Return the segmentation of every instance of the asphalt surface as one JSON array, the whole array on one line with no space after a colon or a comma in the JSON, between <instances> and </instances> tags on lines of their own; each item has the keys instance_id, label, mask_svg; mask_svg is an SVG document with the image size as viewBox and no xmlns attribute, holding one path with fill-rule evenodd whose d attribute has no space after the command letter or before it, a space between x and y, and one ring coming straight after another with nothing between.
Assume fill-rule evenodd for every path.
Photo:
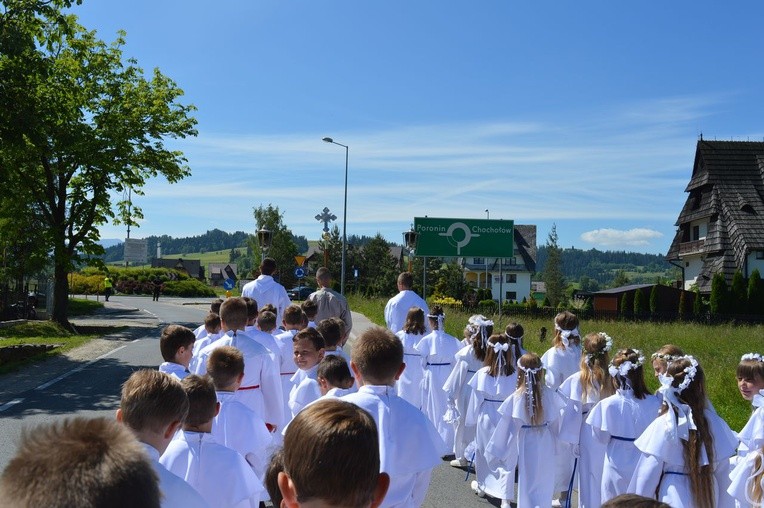
<instances>
[{"instance_id":1,"label":"asphalt surface","mask_svg":"<svg viewBox=\"0 0 764 508\"><path fill-rule=\"evenodd\" d=\"M133 371L145 368L156 368L162 361L159 351L159 337L162 327L172 323L185 325L194 328L202 321L208 310L209 301L202 299L161 298L159 302L153 302L150 297L112 296L103 309L94 315L71 320L77 326L126 326L125 330L92 341L66 354L24 368L17 372L0 376L0 470L4 468L15 452L22 430L31 428L35 425L71 416L95 417L100 416L112 417L119 405L120 386ZM450 467L445 461L434 472L424 507L477 507L500 506L500 500L489 498L479 498L470 490L469 483L474 477L473 473L466 481L467 470ZM354 326L349 343L350 348L356 335L373 325L364 315L353 313Z\"/></svg>"}]
</instances>

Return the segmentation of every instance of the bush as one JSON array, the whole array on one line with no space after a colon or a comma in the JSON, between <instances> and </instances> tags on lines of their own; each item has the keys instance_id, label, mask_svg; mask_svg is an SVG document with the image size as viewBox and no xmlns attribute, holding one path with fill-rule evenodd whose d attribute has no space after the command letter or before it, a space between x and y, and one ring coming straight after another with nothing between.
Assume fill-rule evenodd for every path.
<instances>
[{"instance_id":1,"label":"bush","mask_svg":"<svg viewBox=\"0 0 764 508\"><path fill-rule=\"evenodd\" d=\"M189 280L175 281L169 281L163 284L163 294L168 296L191 297L215 297L216 293L210 287L195 279L187 279Z\"/></svg>"},{"instance_id":2,"label":"bush","mask_svg":"<svg viewBox=\"0 0 764 508\"><path fill-rule=\"evenodd\" d=\"M497 302L492 299L486 299L479 301L478 305L482 308L493 309L498 306Z\"/></svg>"}]
</instances>

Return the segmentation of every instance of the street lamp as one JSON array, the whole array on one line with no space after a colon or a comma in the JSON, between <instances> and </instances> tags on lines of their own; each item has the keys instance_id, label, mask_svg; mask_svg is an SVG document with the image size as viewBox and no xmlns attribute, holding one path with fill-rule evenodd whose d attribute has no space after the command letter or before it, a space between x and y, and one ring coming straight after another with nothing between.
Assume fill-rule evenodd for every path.
<instances>
[{"instance_id":1,"label":"street lamp","mask_svg":"<svg viewBox=\"0 0 764 508\"><path fill-rule=\"evenodd\" d=\"M487 216L487 217L485 218L490 219L490 214L489 209L485 209L485 212Z\"/></svg>"},{"instance_id":2,"label":"street lamp","mask_svg":"<svg viewBox=\"0 0 764 508\"><path fill-rule=\"evenodd\" d=\"M346 261L347 239L346 233L347 213L347 193L348 171L348 166L349 146L336 142L330 137L325 137L321 140L325 142L334 144L345 148L346 155L345 162L344 196L343 219L343 237L341 263L342 263L341 270L341 294L344 296L346 275Z\"/></svg>"},{"instance_id":3,"label":"street lamp","mask_svg":"<svg viewBox=\"0 0 764 508\"><path fill-rule=\"evenodd\" d=\"M258 242L261 248L261 264L265 255L265 251L270 247L272 240L272 232L263 226L262 228L257 231Z\"/></svg>"},{"instance_id":4,"label":"street lamp","mask_svg":"<svg viewBox=\"0 0 764 508\"><path fill-rule=\"evenodd\" d=\"M408 271L411 272L412 268L412 256L416 248L418 237L418 233L414 229L412 225L410 230L403 233L404 240L404 244L409 252L408 267Z\"/></svg>"}]
</instances>

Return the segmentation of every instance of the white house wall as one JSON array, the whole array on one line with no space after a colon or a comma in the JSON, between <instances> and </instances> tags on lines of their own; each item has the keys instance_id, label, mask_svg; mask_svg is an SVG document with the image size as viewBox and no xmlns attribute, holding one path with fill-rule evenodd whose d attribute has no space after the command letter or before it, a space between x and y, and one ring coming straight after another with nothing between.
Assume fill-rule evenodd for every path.
<instances>
[{"instance_id":1,"label":"white house wall","mask_svg":"<svg viewBox=\"0 0 764 508\"><path fill-rule=\"evenodd\" d=\"M746 278L750 277L751 273L756 269L758 269L761 276L764 277L764 259L756 259L759 258L764 258L764 253L759 251L749 254L747 258L747 274L743 274Z\"/></svg>"},{"instance_id":2,"label":"white house wall","mask_svg":"<svg viewBox=\"0 0 764 508\"><path fill-rule=\"evenodd\" d=\"M689 256L684 258L680 261L685 264L684 271L685 278L684 283L684 290L691 290L697 279L702 270L703 262L700 256Z\"/></svg>"}]
</instances>

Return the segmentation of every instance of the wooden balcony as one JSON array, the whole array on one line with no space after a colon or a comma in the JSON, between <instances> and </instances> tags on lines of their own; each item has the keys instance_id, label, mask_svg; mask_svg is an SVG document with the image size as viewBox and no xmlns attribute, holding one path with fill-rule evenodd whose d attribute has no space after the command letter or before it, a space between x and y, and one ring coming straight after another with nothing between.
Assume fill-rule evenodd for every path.
<instances>
[{"instance_id":1,"label":"wooden balcony","mask_svg":"<svg viewBox=\"0 0 764 508\"><path fill-rule=\"evenodd\" d=\"M701 239L694 241L680 243L679 248L679 254L683 255L701 254L704 250L705 239Z\"/></svg>"}]
</instances>

